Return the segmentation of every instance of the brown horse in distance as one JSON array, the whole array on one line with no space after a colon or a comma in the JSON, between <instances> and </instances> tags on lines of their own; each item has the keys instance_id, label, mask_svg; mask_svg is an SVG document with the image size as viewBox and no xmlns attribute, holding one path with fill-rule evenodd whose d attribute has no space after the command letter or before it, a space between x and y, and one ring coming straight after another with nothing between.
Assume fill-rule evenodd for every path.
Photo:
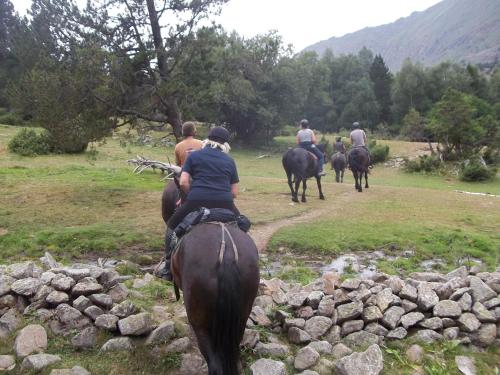
<instances>
[{"instance_id":1,"label":"brown horse in distance","mask_svg":"<svg viewBox=\"0 0 500 375\"><path fill-rule=\"evenodd\" d=\"M347 163L345 154L341 153L342 152L338 152L334 154L333 154L331 158L331 170L332 168L335 172L335 176L337 184L339 182L343 183L343 179L346 166Z\"/></svg>"},{"instance_id":2,"label":"brown horse in distance","mask_svg":"<svg viewBox=\"0 0 500 375\"><path fill-rule=\"evenodd\" d=\"M369 164L370 160L368 152L365 148L361 147L355 147L350 150L348 158L349 160L349 165L354 177L355 183L355 188L358 192L362 192L362 182L363 174L365 177L365 188L369 188L368 181L368 174Z\"/></svg>"},{"instance_id":3,"label":"brown horse in distance","mask_svg":"<svg viewBox=\"0 0 500 375\"><path fill-rule=\"evenodd\" d=\"M319 171L319 164L317 158L310 152L303 148L297 147L296 148L290 149L283 155L282 163L286 173L288 183L292 196L292 201L298 202L298 191L301 181L302 183L302 196L301 201L306 203L306 198L305 193L307 188L307 184L306 182L308 178L315 177L316 179L319 192L319 198L324 200L325 198L322 192L321 181L321 176L317 175ZM316 145L325 154L325 145Z\"/></svg>"}]
</instances>

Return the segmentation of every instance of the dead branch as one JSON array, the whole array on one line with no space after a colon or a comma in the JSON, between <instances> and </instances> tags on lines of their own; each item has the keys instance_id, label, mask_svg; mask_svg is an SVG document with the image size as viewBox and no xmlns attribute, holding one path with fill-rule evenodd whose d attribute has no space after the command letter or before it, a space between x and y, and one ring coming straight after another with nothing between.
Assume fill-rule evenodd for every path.
<instances>
[{"instance_id":1,"label":"dead branch","mask_svg":"<svg viewBox=\"0 0 500 375\"><path fill-rule=\"evenodd\" d=\"M166 173L166 176L162 179L164 180L175 176L179 177L182 169L178 166L171 163L166 163L145 158L142 156L138 155L136 159L131 159L127 160L128 163L136 165L133 171L133 173L137 174L141 174L145 170L150 168L154 170L159 169L162 173Z\"/></svg>"}]
</instances>

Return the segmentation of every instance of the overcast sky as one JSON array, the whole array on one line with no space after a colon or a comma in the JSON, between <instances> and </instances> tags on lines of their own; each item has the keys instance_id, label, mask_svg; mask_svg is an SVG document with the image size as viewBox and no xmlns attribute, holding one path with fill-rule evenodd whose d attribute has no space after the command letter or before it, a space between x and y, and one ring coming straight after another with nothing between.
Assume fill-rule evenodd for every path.
<instances>
[{"instance_id":1,"label":"overcast sky","mask_svg":"<svg viewBox=\"0 0 500 375\"><path fill-rule=\"evenodd\" d=\"M277 30L287 44L292 44L297 52L309 45L334 36L341 36L369 26L376 26L392 22L399 18L409 16L412 12L425 10L441 0L231 0L224 6L221 16L216 19L229 31L235 30L241 35L249 37L264 33L270 30ZM26 8L31 4L31 0L12 0L19 12L24 13Z\"/></svg>"}]
</instances>

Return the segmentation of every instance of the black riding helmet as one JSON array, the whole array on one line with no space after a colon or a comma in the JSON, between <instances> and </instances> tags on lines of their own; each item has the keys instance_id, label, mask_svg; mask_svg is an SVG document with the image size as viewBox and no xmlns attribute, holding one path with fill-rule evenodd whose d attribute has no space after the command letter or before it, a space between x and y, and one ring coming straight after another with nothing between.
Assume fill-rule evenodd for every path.
<instances>
[{"instance_id":1,"label":"black riding helmet","mask_svg":"<svg viewBox=\"0 0 500 375\"><path fill-rule=\"evenodd\" d=\"M352 128L356 129L360 127L360 126L359 122L355 122L352 124Z\"/></svg>"},{"instance_id":2,"label":"black riding helmet","mask_svg":"<svg viewBox=\"0 0 500 375\"><path fill-rule=\"evenodd\" d=\"M208 139L222 144L228 142L230 138L230 134L226 128L220 126L216 126L211 129L208 135Z\"/></svg>"}]
</instances>

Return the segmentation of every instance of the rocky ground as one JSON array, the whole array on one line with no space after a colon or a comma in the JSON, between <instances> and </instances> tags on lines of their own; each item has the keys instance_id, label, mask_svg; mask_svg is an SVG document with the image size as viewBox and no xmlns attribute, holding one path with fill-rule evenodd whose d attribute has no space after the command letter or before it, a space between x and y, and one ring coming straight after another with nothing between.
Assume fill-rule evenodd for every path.
<instances>
[{"instance_id":1,"label":"rocky ground","mask_svg":"<svg viewBox=\"0 0 500 375\"><path fill-rule=\"evenodd\" d=\"M414 364L415 374L424 373L421 365L425 344L443 340L478 349L500 344L500 268L493 273L461 267L449 273L417 272L404 279L379 273L343 280L337 272L327 272L320 278L305 286L276 279L262 280L242 343L244 372L250 374L378 374L384 371L384 349L388 343L411 337L416 343L407 350L405 360ZM141 303L141 291L149 285L163 285L150 274L139 276L122 275L110 264L95 265L81 264L61 266L47 253L40 263L29 262L0 266L0 338L3 342L0 358L0 370L21 373L40 372L53 375L72 374L91 374L90 370L76 365L66 369L59 366L71 352L56 352L50 342L64 336L73 348L80 351L93 350L101 353L132 352L147 348L148 352L159 357L174 353L179 356L179 361L168 373L184 375L206 373L206 366L198 351L181 304L171 304L170 309L161 304ZM456 355L455 366L464 374L476 374L473 358Z\"/></svg>"}]
</instances>

